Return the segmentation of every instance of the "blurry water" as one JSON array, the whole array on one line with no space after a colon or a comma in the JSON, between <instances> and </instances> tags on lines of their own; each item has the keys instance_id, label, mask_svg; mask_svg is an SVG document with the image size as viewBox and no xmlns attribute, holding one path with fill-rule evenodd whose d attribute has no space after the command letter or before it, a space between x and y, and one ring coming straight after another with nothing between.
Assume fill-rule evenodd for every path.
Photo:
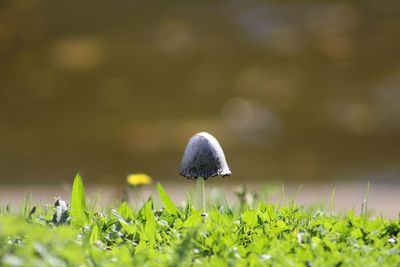
<instances>
[{"instance_id":1,"label":"blurry water","mask_svg":"<svg viewBox=\"0 0 400 267\"><path fill-rule=\"evenodd\" d=\"M389 0L335 3L324 1L239 1L171 3L136 1L57 2L45 1L19 1L3 0L0 7L0 181L25 183L70 181L78 169L92 183L123 183L127 173L145 172L160 180L178 181L177 168L187 140L198 131L209 131L221 142L233 173L232 179L238 182L283 180L306 181L357 180L398 181L400 170L400 2Z\"/></svg>"}]
</instances>

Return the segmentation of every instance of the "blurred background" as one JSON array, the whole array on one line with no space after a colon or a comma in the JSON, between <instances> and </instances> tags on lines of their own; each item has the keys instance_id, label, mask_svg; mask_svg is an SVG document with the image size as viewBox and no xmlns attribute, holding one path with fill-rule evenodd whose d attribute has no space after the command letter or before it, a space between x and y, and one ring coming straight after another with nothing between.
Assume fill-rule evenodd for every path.
<instances>
[{"instance_id":1,"label":"blurred background","mask_svg":"<svg viewBox=\"0 0 400 267\"><path fill-rule=\"evenodd\" d=\"M366 181L393 187L400 183L400 2L395 0L339 1L169 1L89 1L1 0L0 5L0 187L39 185L70 184L78 169L88 184L125 184L126 174L143 172L162 182L186 182L177 171L186 142L195 132L206 131L214 135L223 147L233 174L229 179L230 183L281 181L290 184L360 182L365 192Z\"/></svg>"}]
</instances>

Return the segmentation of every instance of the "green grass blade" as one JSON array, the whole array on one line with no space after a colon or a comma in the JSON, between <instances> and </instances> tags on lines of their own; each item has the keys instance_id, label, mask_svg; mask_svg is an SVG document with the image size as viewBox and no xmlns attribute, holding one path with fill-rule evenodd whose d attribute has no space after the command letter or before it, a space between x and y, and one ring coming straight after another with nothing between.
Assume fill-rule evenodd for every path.
<instances>
[{"instance_id":1,"label":"green grass blade","mask_svg":"<svg viewBox=\"0 0 400 267\"><path fill-rule=\"evenodd\" d=\"M129 206L127 202L123 202L118 208L117 210L118 212L125 220L132 221L134 216L133 213L132 209Z\"/></svg>"},{"instance_id":2,"label":"green grass blade","mask_svg":"<svg viewBox=\"0 0 400 267\"><path fill-rule=\"evenodd\" d=\"M364 203L365 201L365 215L368 216L368 203L370 188L370 181L368 181L367 186L367 190L365 196Z\"/></svg>"},{"instance_id":3,"label":"green grass blade","mask_svg":"<svg viewBox=\"0 0 400 267\"><path fill-rule=\"evenodd\" d=\"M136 225L132 224L133 223L128 223L115 209L112 209L111 212L118 220L121 225L128 234L132 234L136 232Z\"/></svg>"},{"instance_id":4,"label":"green grass blade","mask_svg":"<svg viewBox=\"0 0 400 267\"><path fill-rule=\"evenodd\" d=\"M100 230L97 224L95 224L92 228L89 239L90 244L95 244L99 239L100 241Z\"/></svg>"},{"instance_id":5,"label":"green grass blade","mask_svg":"<svg viewBox=\"0 0 400 267\"><path fill-rule=\"evenodd\" d=\"M160 197L166 209L170 214L175 215L178 213L178 210L174 203L172 201L167 193L160 183L157 184L157 189Z\"/></svg>"},{"instance_id":6,"label":"green grass blade","mask_svg":"<svg viewBox=\"0 0 400 267\"><path fill-rule=\"evenodd\" d=\"M144 229L144 231L150 244L154 245L155 243L156 223L154 214L152 208L152 199L149 199L147 203L145 205L144 213L146 221Z\"/></svg>"},{"instance_id":7,"label":"green grass blade","mask_svg":"<svg viewBox=\"0 0 400 267\"><path fill-rule=\"evenodd\" d=\"M86 204L84 188L83 184L82 179L79 173L75 176L72 188L71 201L71 217L73 221L79 225L86 224L88 221L88 216L86 208Z\"/></svg>"},{"instance_id":8,"label":"green grass blade","mask_svg":"<svg viewBox=\"0 0 400 267\"><path fill-rule=\"evenodd\" d=\"M332 192L331 200L332 210L334 216L336 215L335 204L335 196L336 188L335 186Z\"/></svg>"},{"instance_id":9,"label":"green grass blade","mask_svg":"<svg viewBox=\"0 0 400 267\"><path fill-rule=\"evenodd\" d=\"M23 212L25 218L28 218L29 214L31 210L31 203L32 197L31 193L28 193L24 201L24 205Z\"/></svg>"}]
</instances>

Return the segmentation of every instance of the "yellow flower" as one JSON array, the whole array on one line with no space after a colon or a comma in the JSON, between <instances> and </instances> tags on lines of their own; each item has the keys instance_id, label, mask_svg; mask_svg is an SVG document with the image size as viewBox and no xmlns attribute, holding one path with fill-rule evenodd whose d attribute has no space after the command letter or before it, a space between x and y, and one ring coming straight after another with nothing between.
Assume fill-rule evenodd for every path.
<instances>
[{"instance_id":1,"label":"yellow flower","mask_svg":"<svg viewBox=\"0 0 400 267\"><path fill-rule=\"evenodd\" d=\"M143 185L151 184L152 182L152 178L149 176L145 174L131 174L127 176L127 183L132 186L136 186Z\"/></svg>"}]
</instances>

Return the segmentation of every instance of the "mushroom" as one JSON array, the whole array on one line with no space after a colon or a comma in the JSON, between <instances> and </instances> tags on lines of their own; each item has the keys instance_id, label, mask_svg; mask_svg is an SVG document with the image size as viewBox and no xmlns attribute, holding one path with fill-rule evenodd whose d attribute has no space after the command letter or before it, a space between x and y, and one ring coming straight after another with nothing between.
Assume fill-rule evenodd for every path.
<instances>
[{"instance_id":1,"label":"mushroom","mask_svg":"<svg viewBox=\"0 0 400 267\"><path fill-rule=\"evenodd\" d=\"M231 172L228 166L222 149L215 137L205 132L201 132L194 135L189 141L185 149L179 170L180 175L192 180L198 179L202 181L203 199L203 217L207 216L205 205L205 199L204 180L206 180L210 177L219 176L230 176Z\"/></svg>"}]
</instances>

